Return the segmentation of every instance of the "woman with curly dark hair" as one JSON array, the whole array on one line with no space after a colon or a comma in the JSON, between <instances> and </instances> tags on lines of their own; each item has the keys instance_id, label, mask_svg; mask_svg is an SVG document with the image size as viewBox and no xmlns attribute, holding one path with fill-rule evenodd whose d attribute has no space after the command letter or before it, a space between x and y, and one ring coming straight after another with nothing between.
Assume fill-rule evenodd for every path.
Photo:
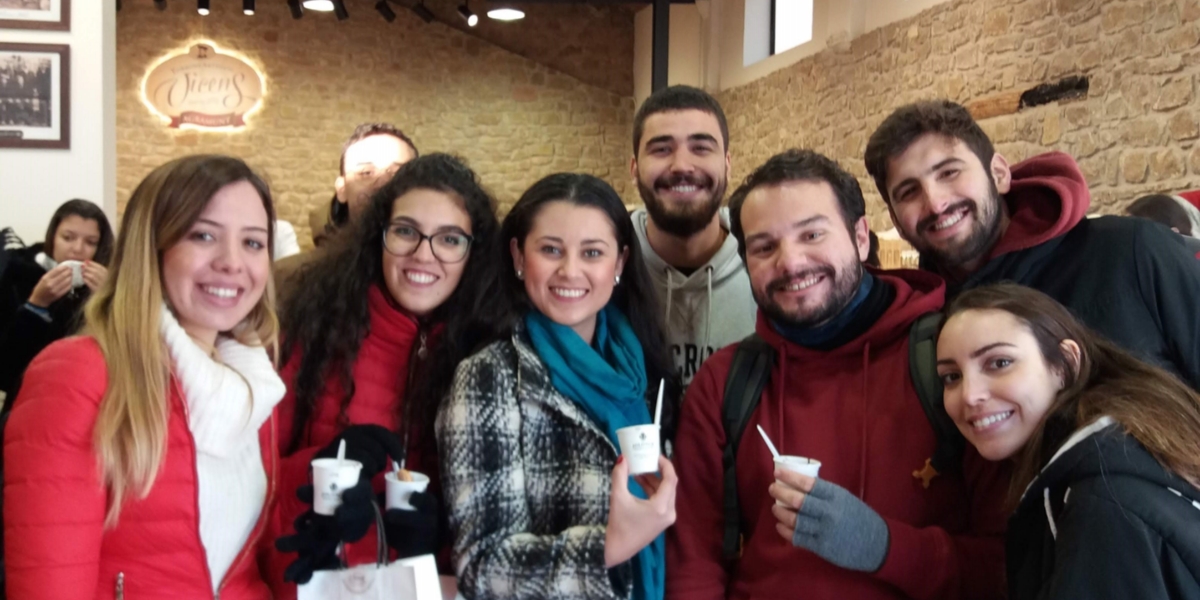
<instances>
[{"instance_id":1,"label":"woman with curly dark hair","mask_svg":"<svg viewBox=\"0 0 1200 600\"><path fill-rule=\"evenodd\" d=\"M297 273L293 294L283 301L280 312L284 342L282 376L289 389L281 405L281 524L294 523L295 530L276 544L286 555L275 567L288 566L281 577L296 584L308 581L314 570L338 567L338 543L358 541L374 528L372 500L384 488L383 475L394 461L432 478L427 493L413 495L414 511L388 510L384 516L386 539L398 558L436 552L441 545L436 448L432 425L440 400L447 394L457 363L490 333L487 292L500 271L495 241L499 229L492 200L469 167L450 155L432 154L409 161L372 199L370 208L347 235L338 236L329 252ZM332 517L313 512L308 467L314 458L334 457L341 442L346 441L346 457L364 464L357 487L344 491L341 505ZM347 544L344 556L350 565L375 561L374 536L358 544Z\"/></svg>"}]
</instances>

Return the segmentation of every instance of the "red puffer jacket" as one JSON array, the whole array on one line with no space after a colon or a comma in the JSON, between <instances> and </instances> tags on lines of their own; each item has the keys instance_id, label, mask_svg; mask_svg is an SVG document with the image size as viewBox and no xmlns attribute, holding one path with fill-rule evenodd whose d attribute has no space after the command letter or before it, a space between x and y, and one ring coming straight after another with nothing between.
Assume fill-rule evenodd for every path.
<instances>
[{"instance_id":1,"label":"red puffer jacket","mask_svg":"<svg viewBox=\"0 0 1200 600\"><path fill-rule=\"evenodd\" d=\"M209 599L214 597L206 556L199 532L199 507L195 447L189 428L182 389L172 378L167 448L162 468L148 496L128 500L114 529L103 529L108 504L94 447L94 429L107 381L105 358L93 338L73 337L51 344L30 366L6 428L4 448L5 465L4 514L8 598L26 600L70 600L164 598L175 600ZM255 528L215 594L222 600L269 600L273 597L261 574L259 561L267 556L258 550L276 492L277 466L274 417L261 428L259 435L268 484L264 506Z\"/></svg>"},{"instance_id":2,"label":"red puffer jacket","mask_svg":"<svg viewBox=\"0 0 1200 600\"><path fill-rule=\"evenodd\" d=\"M279 535L293 534L293 521L311 506L297 500L295 490L310 482L310 464L314 456L349 425L376 424L397 432L407 386L411 353L431 341L436 332L426 335L414 318L393 306L378 286L372 286L368 293L370 328L362 343L352 370L354 393L342 416L343 385L339 367L330 370L323 392L318 395L298 450L289 453L296 403L295 382L301 361L300 353L294 353L280 373L289 390L277 408L281 431L279 451L281 455L280 501L278 507ZM411 432L406 468L428 475L432 479L428 490L437 494L438 486L436 450L431 431L424 432L414 428ZM376 561L376 527L372 526L365 538L347 546L348 563L352 566ZM271 577L281 580L285 567L297 558L296 553L278 554L272 564ZM277 592L280 599L295 598L295 586L287 584ZM372 481L377 494L386 488L381 474Z\"/></svg>"}]
</instances>

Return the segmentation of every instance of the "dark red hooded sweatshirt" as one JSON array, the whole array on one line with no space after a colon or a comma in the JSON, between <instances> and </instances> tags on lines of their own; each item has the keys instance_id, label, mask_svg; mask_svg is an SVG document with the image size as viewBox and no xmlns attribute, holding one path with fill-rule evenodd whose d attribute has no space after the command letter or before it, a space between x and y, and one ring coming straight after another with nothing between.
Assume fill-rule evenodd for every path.
<instances>
[{"instance_id":1,"label":"dark red hooded sweatshirt","mask_svg":"<svg viewBox=\"0 0 1200 600\"><path fill-rule=\"evenodd\" d=\"M908 363L909 329L919 315L942 308L945 287L937 276L917 271L891 271L879 274L877 284L893 286L897 295L888 309L863 335L834 350L820 353L784 340L760 313L756 332L777 351L777 363L738 448L737 475L745 547L741 558L730 566L722 560L723 494L722 452L727 440L721 418L724 385L737 346L726 347L706 361L689 388L682 410L674 460L679 477L675 526L668 531L667 598L686 600L737 598L875 599L994 598L1003 597L1003 536L1006 516L1002 506L1009 479L1004 465L985 462L969 447L962 475L939 475L926 490L913 475L933 453L936 439L911 382ZM850 491L881 515L889 528L890 544L886 560L876 574L843 570L777 534L768 487L774 481L772 455L754 430L760 424L783 453L822 460L821 477Z\"/></svg>"},{"instance_id":2,"label":"dark red hooded sweatshirt","mask_svg":"<svg viewBox=\"0 0 1200 600\"><path fill-rule=\"evenodd\" d=\"M1004 196L1008 206L1010 224L990 254L989 260L1010 252L1027 249L1064 234L1085 218L1090 204L1090 192L1081 170L1071 156L1061 152L1051 152L1033 157L1012 167L1012 183L1010 192Z\"/></svg>"}]
</instances>

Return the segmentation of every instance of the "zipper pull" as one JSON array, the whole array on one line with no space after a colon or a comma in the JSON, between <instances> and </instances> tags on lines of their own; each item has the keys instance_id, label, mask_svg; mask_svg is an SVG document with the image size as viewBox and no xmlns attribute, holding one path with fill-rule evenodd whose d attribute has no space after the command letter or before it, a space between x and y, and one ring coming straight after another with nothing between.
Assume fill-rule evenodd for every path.
<instances>
[{"instance_id":1,"label":"zipper pull","mask_svg":"<svg viewBox=\"0 0 1200 600\"><path fill-rule=\"evenodd\" d=\"M427 350L426 341L427 335L425 331L421 331L419 338L419 346L417 352L418 358L422 360L426 358L427 354Z\"/></svg>"},{"instance_id":2,"label":"zipper pull","mask_svg":"<svg viewBox=\"0 0 1200 600\"><path fill-rule=\"evenodd\" d=\"M124 574L125 573L121 572L117 574L115 590L115 600L124 600Z\"/></svg>"}]
</instances>

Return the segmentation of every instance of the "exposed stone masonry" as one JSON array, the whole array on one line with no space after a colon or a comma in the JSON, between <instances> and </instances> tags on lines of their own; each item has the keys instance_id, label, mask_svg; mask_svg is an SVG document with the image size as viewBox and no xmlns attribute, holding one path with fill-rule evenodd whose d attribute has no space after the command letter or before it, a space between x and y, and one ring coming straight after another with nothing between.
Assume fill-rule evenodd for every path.
<instances>
[{"instance_id":1,"label":"exposed stone masonry","mask_svg":"<svg viewBox=\"0 0 1200 600\"><path fill-rule=\"evenodd\" d=\"M439 23L425 24L406 11L390 24L380 18L360 18L340 23L330 15L307 14L303 20L292 21L284 2L260 2L257 16L246 17L233 10L217 10L203 18L179 2L159 13L150 2L126 2L118 18L118 108L117 112L118 196L121 211L137 183L153 168L176 156L213 151L242 157L269 179L280 217L293 223L303 246L311 245L306 212L331 198L342 143L358 122L390 120L410 134L422 152L449 151L465 157L500 202L502 213L538 178L559 171L585 171L605 178L628 200L637 196L627 174L633 98L605 91ZM263 108L248 118L249 127L237 134L170 130L141 103L139 87L145 71L163 53L206 38L224 49L235 50L253 60L265 71L267 94Z\"/></svg>"},{"instance_id":2,"label":"exposed stone masonry","mask_svg":"<svg viewBox=\"0 0 1200 600\"><path fill-rule=\"evenodd\" d=\"M1049 150L1060 150L1077 157L1093 191L1092 211L1114 214L1143 193L1200 188L1200 108L1195 91L1200 70L1200 0L1121 1L1117 0L957 0L835 46L753 83L719 94L730 119L735 182L777 151L793 146L808 146L832 156L858 177L867 197L872 228L885 229L892 225L861 160L867 139L882 119L896 107L920 99L944 97L964 103L996 93L1027 88L1074 74L1090 77L1090 91L1086 99L1042 106L980 122L1010 163Z\"/></svg>"}]
</instances>

